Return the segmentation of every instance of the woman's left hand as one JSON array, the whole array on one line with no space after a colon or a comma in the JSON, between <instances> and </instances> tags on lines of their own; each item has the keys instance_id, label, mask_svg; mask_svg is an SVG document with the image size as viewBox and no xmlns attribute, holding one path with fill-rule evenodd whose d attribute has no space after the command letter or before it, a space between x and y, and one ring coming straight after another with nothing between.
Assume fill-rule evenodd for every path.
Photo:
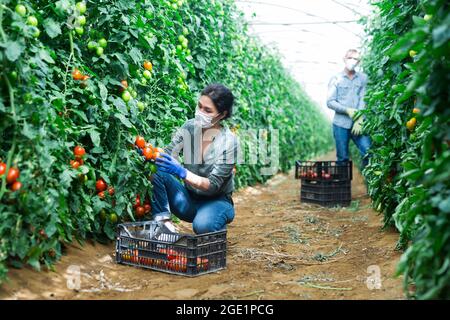
<instances>
[{"instance_id":1,"label":"woman's left hand","mask_svg":"<svg viewBox=\"0 0 450 320\"><path fill-rule=\"evenodd\" d=\"M182 179L186 179L187 171L179 162L169 155L165 153L160 153L160 157L156 158L155 162L159 171L168 173L174 175L175 175Z\"/></svg>"}]
</instances>

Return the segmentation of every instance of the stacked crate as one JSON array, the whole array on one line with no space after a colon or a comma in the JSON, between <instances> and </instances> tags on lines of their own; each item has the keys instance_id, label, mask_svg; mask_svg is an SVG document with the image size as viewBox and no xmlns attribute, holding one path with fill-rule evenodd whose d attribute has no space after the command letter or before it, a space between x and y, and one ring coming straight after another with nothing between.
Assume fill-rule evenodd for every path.
<instances>
[{"instance_id":1,"label":"stacked crate","mask_svg":"<svg viewBox=\"0 0 450 320\"><path fill-rule=\"evenodd\" d=\"M301 184L300 197L302 202L306 202L313 203L328 207L340 205L341 206L350 206L351 200L352 162L320 161L296 161L295 179L301 179Z\"/></svg>"}]
</instances>

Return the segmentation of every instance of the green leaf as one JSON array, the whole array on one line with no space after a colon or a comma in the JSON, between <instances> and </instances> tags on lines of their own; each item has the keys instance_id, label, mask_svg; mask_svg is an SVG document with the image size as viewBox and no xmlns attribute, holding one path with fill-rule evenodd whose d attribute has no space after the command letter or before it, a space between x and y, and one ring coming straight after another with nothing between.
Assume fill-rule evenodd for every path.
<instances>
[{"instance_id":1,"label":"green leaf","mask_svg":"<svg viewBox=\"0 0 450 320\"><path fill-rule=\"evenodd\" d=\"M47 50L42 49L39 51L39 55L41 59L49 63L54 64L55 62L53 58L52 58Z\"/></svg>"},{"instance_id":2,"label":"green leaf","mask_svg":"<svg viewBox=\"0 0 450 320\"><path fill-rule=\"evenodd\" d=\"M121 113L117 113L116 115L115 113L115 117L119 119L123 125L124 125L128 128L132 128L133 126L129 120L122 114Z\"/></svg>"},{"instance_id":3,"label":"green leaf","mask_svg":"<svg viewBox=\"0 0 450 320\"><path fill-rule=\"evenodd\" d=\"M100 134L97 130L93 129L92 128L89 132L91 139L94 145L94 146L99 147L100 145Z\"/></svg>"},{"instance_id":4,"label":"green leaf","mask_svg":"<svg viewBox=\"0 0 450 320\"><path fill-rule=\"evenodd\" d=\"M22 44L16 41L8 41L2 45L5 49L5 54L8 60L12 62L16 61L23 52L25 48Z\"/></svg>"},{"instance_id":5,"label":"green leaf","mask_svg":"<svg viewBox=\"0 0 450 320\"><path fill-rule=\"evenodd\" d=\"M49 19L44 20L43 24L46 32L51 39L52 37L52 39L56 37L62 33L61 30L60 25L51 18L47 18Z\"/></svg>"},{"instance_id":6,"label":"green leaf","mask_svg":"<svg viewBox=\"0 0 450 320\"><path fill-rule=\"evenodd\" d=\"M99 81L98 86L100 90L100 95L102 100L105 101L106 101L108 92L106 87L101 81L100 83Z\"/></svg>"}]
</instances>

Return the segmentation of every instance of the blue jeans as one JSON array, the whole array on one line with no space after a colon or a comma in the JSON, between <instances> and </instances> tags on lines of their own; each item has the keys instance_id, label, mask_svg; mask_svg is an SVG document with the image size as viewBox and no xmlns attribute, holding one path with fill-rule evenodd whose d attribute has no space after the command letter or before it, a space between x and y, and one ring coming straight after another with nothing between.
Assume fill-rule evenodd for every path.
<instances>
[{"instance_id":1,"label":"blue jeans","mask_svg":"<svg viewBox=\"0 0 450 320\"><path fill-rule=\"evenodd\" d=\"M193 230L196 234L200 234L222 230L226 227L226 224L231 222L234 218L235 213L233 204L231 199L225 195L221 195L210 198L199 198L191 194L182 183L170 174L159 171L153 175L153 190L152 205L153 219L157 216L169 216L171 212L180 219L188 222L193 223Z\"/></svg>"},{"instance_id":2,"label":"blue jeans","mask_svg":"<svg viewBox=\"0 0 450 320\"><path fill-rule=\"evenodd\" d=\"M337 158L337 162L342 162L349 161L349 144L350 138L354 142L358 149L362 158L362 162L363 168L368 164L368 150L371 145L371 141L369 136L362 135L358 136L352 134L351 129L347 129L337 126L333 124L333 133L336 144Z\"/></svg>"}]
</instances>

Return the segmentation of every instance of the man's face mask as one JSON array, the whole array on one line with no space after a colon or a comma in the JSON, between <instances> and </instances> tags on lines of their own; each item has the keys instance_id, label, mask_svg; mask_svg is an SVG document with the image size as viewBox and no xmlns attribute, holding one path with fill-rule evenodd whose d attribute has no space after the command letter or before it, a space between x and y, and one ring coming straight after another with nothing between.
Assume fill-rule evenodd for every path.
<instances>
[{"instance_id":1,"label":"man's face mask","mask_svg":"<svg viewBox=\"0 0 450 320\"><path fill-rule=\"evenodd\" d=\"M359 61L355 58L346 58L345 61L346 68L350 71L353 71L357 65Z\"/></svg>"},{"instance_id":2,"label":"man's face mask","mask_svg":"<svg viewBox=\"0 0 450 320\"><path fill-rule=\"evenodd\" d=\"M220 119L216 121L213 124L213 121L215 117L209 116L197 109L195 115L195 122L196 122L203 128L210 128L216 124Z\"/></svg>"}]
</instances>

